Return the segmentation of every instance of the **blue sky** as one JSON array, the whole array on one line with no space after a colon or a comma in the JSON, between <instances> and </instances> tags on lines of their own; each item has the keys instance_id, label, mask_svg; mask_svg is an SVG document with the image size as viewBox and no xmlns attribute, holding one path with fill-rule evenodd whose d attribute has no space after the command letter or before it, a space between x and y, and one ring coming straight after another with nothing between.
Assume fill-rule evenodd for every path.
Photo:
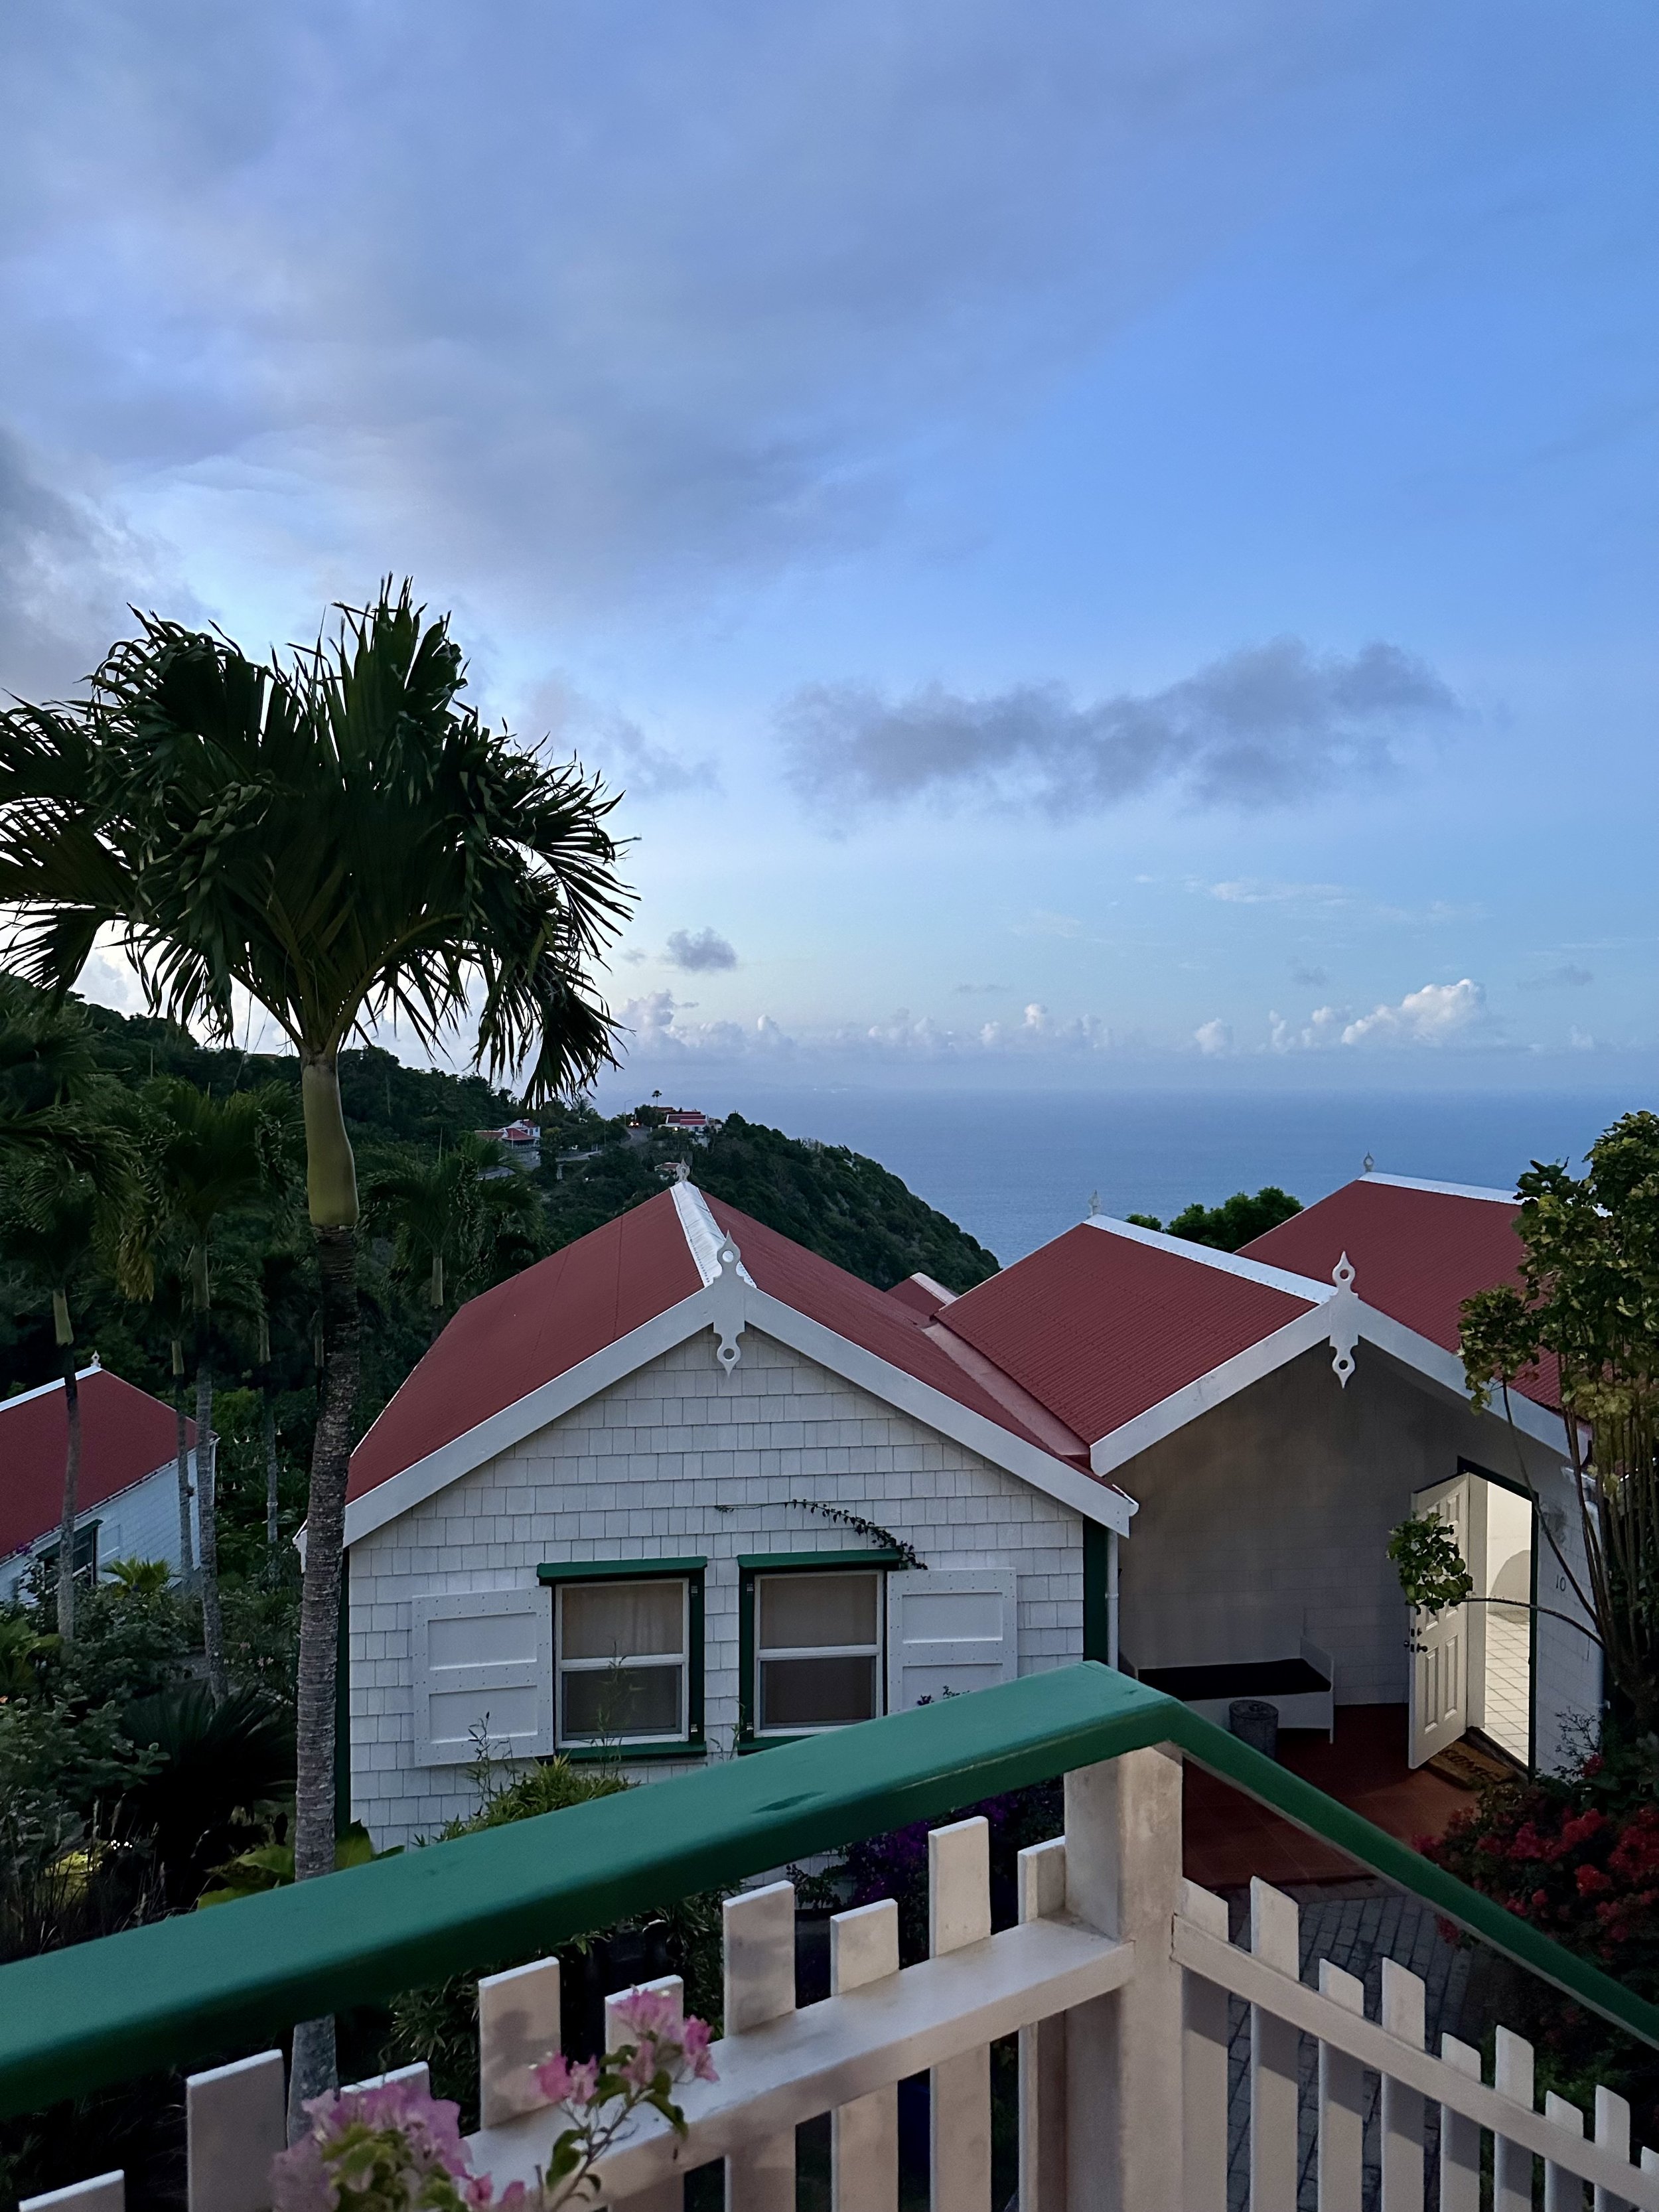
<instances>
[{"instance_id":1,"label":"blue sky","mask_svg":"<svg viewBox=\"0 0 1659 2212\"><path fill-rule=\"evenodd\" d=\"M810 10L741 1L300 1L280 11L21 0L0 29L13 119L0 153L0 683L26 696L72 686L135 600L223 624L252 647L313 629L322 605L409 568L432 604L453 605L483 702L623 784L641 906L606 986L635 1038L629 1079L994 1082L1270 1081L1650 1086L1659 1061L1653 842L1658 25L1647 6L1081 0L822 0ZM125 980L105 961L91 988L119 1001Z\"/></svg>"}]
</instances>

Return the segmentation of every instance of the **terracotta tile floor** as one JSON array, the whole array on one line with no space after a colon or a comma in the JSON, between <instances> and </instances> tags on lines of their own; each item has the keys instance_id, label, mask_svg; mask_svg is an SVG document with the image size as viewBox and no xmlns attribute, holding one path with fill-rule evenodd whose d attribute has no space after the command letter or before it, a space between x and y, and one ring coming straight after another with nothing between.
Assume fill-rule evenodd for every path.
<instances>
[{"instance_id":1,"label":"terracotta tile floor","mask_svg":"<svg viewBox=\"0 0 1659 2212\"><path fill-rule=\"evenodd\" d=\"M1474 1804L1473 1795L1424 1770L1412 1771L1407 1764L1407 1710L1403 1705L1339 1707L1334 1742L1317 1732L1286 1731L1279 1738L1280 1763L1404 1842L1443 1832L1453 1814ZM1358 1870L1353 1860L1301 1831L1220 1780L1188 1763L1185 1777L1185 1873L1212 1889L1243 1886L1255 1874L1273 1883L1350 1881Z\"/></svg>"}]
</instances>

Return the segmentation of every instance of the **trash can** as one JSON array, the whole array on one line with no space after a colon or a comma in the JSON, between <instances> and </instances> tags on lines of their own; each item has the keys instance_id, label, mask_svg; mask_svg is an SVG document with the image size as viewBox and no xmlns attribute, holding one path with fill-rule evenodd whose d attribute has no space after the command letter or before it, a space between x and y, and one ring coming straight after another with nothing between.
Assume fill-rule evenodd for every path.
<instances>
[{"instance_id":1,"label":"trash can","mask_svg":"<svg viewBox=\"0 0 1659 2212\"><path fill-rule=\"evenodd\" d=\"M1230 1732L1242 1741L1270 1758L1277 1759L1279 1727L1278 1707L1267 1700L1246 1698L1233 1701L1229 1707L1228 1723Z\"/></svg>"}]
</instances>

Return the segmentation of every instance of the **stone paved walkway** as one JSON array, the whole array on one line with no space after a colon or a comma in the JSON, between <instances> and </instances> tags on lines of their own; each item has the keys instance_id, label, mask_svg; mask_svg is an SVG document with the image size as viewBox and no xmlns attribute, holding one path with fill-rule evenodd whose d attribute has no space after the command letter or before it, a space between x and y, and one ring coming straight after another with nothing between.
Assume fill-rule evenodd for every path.
<instances>
[{"instance_id":1,"label":"stone paved walkway","mask_svg":"<svg viewBox=\"0 0 1659 2212\"><path fill-rule=\"evenodd\" d=\"M1317 1982L1317 1961L1326 1958L1364 1982L1368 2016L1377 2016L1382 1960L1389 1958L1421 1977L1425 1984L1428 2048L1437 2052L1443 2031L1479 2045L1485 2023L1486 1960L1482 1954L1449 1945L1441 1938L1431 1908L1374 1880L1337 1885L1285 1886L1301 1907L1301 1974L1304 1982ZM1230 2005L1229 2212L1244 2212L1248 2204L1249 2034L1247 2006L1235 1999ZM1316 2212L1316 2147L1317 2050L1311 2039L1303 2038L1298 2212ZM1379 2128L1380 2083L1368 2075L1369 2101L1365 2132L1364 2212L1376 2212L1380 2203ZM1431 2106L1429 2118L1429 2209L1435 2212L1438 2114ZM1231 1934L1238 1941L1248 1927L1248 1893L1229 1892Z\"/></svg>"}]
</instances>

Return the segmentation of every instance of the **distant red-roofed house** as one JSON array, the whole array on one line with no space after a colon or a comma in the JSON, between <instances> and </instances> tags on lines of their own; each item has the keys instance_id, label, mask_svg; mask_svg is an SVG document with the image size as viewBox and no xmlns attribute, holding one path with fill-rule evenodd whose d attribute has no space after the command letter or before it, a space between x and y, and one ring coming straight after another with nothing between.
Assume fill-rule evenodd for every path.
<instances>
[{"instance_id":1,"label":"distant red-roofed house","mask_svg":"<svg viewBox=\"0 0 1659 2212\"><path fill-rule=\"evenodd\" d=\"M181 1560L177 1474L177 1422L174 1410L94 1362L77 1373L83 1442L77 1486L76 1568L96 1574L112 1558L164 1559L177 1571ZM62 1379L0 1401L0 1599L13 1598L35 1557L57 1553L68 1431ZM186 1421L187 1468L194 1480L194 1424ZM192 1503L192 1555L196 1541Z\"/></svg>"},{"instance_id":2,"label":"distant red-roofed house","mask_svg":"<svg viewBox=\"0 0 1659 2212\"><path fill-rule=\"evenodd\" d=\"M1461 1298L1515 1269L1514 1200L1368 1178L1233 1255L1117 1222L1093 1218L959 1297L923 1275L883 1292L683 1182L462 1308L358 1446L349 1491L353 1806L384 1845L431 1829L471 1804L465 1770L486 1739L503 1758L617 1756L645 1775L1086 1656L1124 1662L1224 1717L1234 1696L1264 1695L1288 1725L1329 1725L1339 1704L1409 1704L1418 1757L1473 1725L1548 1765L1576 1717L1595 1712L1600 1683L1577 1629L1503 1609L1549 1563L1522 1479L1571 1547L1561 1420L1541 1380L1508 1424L1468 1404L1455 1344ZM1454 1518L1495 1606L1442 1620L1417 1658L1385 1541L1414 1504Z\"/></svg>"}]
</instances>

